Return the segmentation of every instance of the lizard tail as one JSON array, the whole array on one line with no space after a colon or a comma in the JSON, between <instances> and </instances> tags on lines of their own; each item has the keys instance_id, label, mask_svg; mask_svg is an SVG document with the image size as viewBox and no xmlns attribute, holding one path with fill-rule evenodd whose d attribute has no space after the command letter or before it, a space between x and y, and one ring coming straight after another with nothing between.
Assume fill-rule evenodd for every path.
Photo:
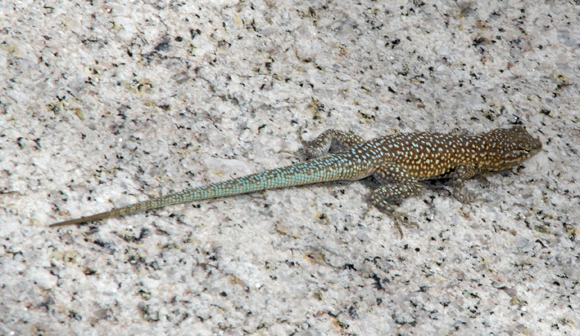
<instances>
[{"instance_id":1,"label":"lizard tail","mask_svg":"<svg viewBox=\"0 0 580 336\"><path fill-rule=\"evenodd\" d=\"M99 213L94 215L79 218L60 222L49 225L51 227L65 226L69 225L80 224L102 220L134 213L144 211L156 209L170 205L183 203L207 198L211 198L212 195L201 194L200 192L210 186L208 186L171 194L161 197L141 202L120 208L112 209L111 211Z\"/></svg>"},{"instance_id":2,"label":"lizard tail","mask_svg":"<svg viewBox=\"0 0 580 336\"><path fill-rule=\"evenodd\" d=\"M257 191L331 181L358 179L369 175L366 168L358 167L350 167L344 163L350 161L345 158L345 154L338 154L333 156L316 159L290 166L270 170L222 182L215 183L179 192L105 212L76 219L59 222L49 225L52 227L86 223L134 213L144 211L151 210L171 205L208 199L212 199L249 193Z\"/></svg>"},{"instance_id":3,"label":"lizard tail","mask_svg":"<svg viewBox=\"0 0 580 336\"><path fill-rule=\"evenodd\" d=\"M50 227L54 227L80 224L102 220L148 210L152 210L171 205L217 197L216 192L206 192L206 189L210 188L214 185L209 185L194 189L171 194L157 198L141 202L109 211L100 213L93 215L70 220L59 222L49 225ZM218 182L216 185L221 185Z\"/></svg>"}]
</instances>

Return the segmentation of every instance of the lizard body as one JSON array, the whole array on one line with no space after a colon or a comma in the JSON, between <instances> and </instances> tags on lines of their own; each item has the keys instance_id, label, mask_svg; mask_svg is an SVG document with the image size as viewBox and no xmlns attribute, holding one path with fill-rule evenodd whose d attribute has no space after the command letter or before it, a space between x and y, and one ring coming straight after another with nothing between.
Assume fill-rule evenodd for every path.
<instances>
[{"instance_id":1,"label":"lizard body","mask_svg":"<svg viewBox=\"0 0 580 336\"><path fill-rule=\"evenodd\" d=\"M300 139L306 148L306 153L317 158L293 165L269 170L246 176L179 192L94 215L56 223L49 226L60 226L86 223L182 203L211 199L248 193L264 190L324 182L345 180L352 181L374 176L382 185L371 192L371 204L383 211L394 212L388 202L419 195L421 190L419 181L438 178L451 178L454 183L454 194L461 202L466 200L461 191L464 181L478 174L490 171L498 171L511 168L539 152L542 147L540 141L534 138L521 125L509 128L499 129L473 136L423 132L399 134L380 137L367 141L353 134L335 130L327 130L312 142L304 141L300 134ZM346 149L340 152L325 156L334 141Z\"/></svg>"}]
</instances>

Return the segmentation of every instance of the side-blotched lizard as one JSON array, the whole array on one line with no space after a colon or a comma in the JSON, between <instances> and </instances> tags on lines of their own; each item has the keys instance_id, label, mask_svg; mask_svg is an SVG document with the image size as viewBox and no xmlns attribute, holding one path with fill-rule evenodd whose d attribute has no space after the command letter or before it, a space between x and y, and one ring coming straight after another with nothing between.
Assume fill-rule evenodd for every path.
<instances>
[{"instance_id":1,"label":"side-blotched lizard","mask_svg":"<svg viewBox=\"0 0 580 336\"><path fill-rule=\"evenodd\" d=\"M453 193L458 200L467 201L461 192L465 180L481 173L508 169L537 154L542 147L540 141L532 137L523 126L499 129L473 136L422 132L392 135L377 138L367 141L356 135L336 130L327 130L312 142L303 141L300 131L300 139L306 148L306 154L317 158L304 162L179 192L94 215L56 223L50 226L60 226L86 223L182 203L242 194L271 189L333 181L352 181L374 176L381 186L371 192L371 203L380 210L391 213L398 218L389 202L419 195L422 187L418 181L441 178L451 178L454 184ZM323 157L329 150L333 142L342 146L345 150Z\"/></svg>"}]
</instances>

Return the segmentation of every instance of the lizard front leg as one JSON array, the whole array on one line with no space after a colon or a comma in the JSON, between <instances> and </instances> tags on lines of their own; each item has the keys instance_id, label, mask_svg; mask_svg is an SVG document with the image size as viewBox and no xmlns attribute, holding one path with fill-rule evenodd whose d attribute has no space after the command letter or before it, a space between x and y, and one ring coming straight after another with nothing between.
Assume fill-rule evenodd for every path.
<instances>
[{"instance_id":1,"label":"lizard front leg","mask_svg":"<svg viewBox=\"0 0 580 336\"><path fill-rule=\"evenodd\" d=\"M460 164L456 169L452 177L453 181L453 193L454 197L462 203L468 204L476 198L476 195L470 194L462 194L462 189L464 185L465 181L483 172L485 169L479 169L471 164Z\"/></svg>"}]
</instances>

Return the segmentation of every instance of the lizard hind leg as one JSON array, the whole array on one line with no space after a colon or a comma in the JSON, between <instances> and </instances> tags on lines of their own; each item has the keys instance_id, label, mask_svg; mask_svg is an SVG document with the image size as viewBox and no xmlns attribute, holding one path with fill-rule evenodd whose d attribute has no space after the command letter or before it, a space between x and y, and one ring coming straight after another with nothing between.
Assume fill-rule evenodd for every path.
<instances>
[{"instance_id":1,"label":"lizard hind leg","mask_svg":"<svg viewBox=\"0 0 580 336\"><path fill-rule=\"evenodd\" d=\"M393 217L397 228L402 238L403 234L400 224L402 224L419 227L417 223L408 220L406 215L397 211L389 202L394 201L402 200L406 198L420 195L422 187L413 176L412 176L403 168L391 163L384 163L375 171L374 176L377 181L384 183L388 180L394 181L394 183L387 184L375 189L371 193L371 204L380 211L388 214Z\"/></svg>"},{"instance_id":2,"label":"lizard hind leg","mask_svg":"<svg viewBox=\"0 0 580 336\"><path fill-rule=\"evenodd\" d=\"M380 211L387 214L393 218L396 227L402 238L403 236L403 232L401 228L401 224L409 226L419 227L417 223L408 219L406 214L395 210L395 208L388 201L394 201L406 198L412 196L416 196L420 194L421 186L416 182L412 184L399 184L383 186L373 190L371 193L371 204ZM405 195L407 197L397 197ZM369 206L367 213L371 208Z\"/></svg>"},{"instance_id":3,"label":"lizard hind leg","mask_svg":"<svg viewBox=\"0 0 580 336\"><path fill-rule=\"evenodd\" d=\"M327 130L321 134L313 141L305 141L302 136L302 127L299 128L299 138L305 149L306 155L310 157L319 157L328 153L332 145L337 145L343 149L347 149L359 144L366 142L362 138L352 133L331 129Z\"/></svg>"}]
</instances>

